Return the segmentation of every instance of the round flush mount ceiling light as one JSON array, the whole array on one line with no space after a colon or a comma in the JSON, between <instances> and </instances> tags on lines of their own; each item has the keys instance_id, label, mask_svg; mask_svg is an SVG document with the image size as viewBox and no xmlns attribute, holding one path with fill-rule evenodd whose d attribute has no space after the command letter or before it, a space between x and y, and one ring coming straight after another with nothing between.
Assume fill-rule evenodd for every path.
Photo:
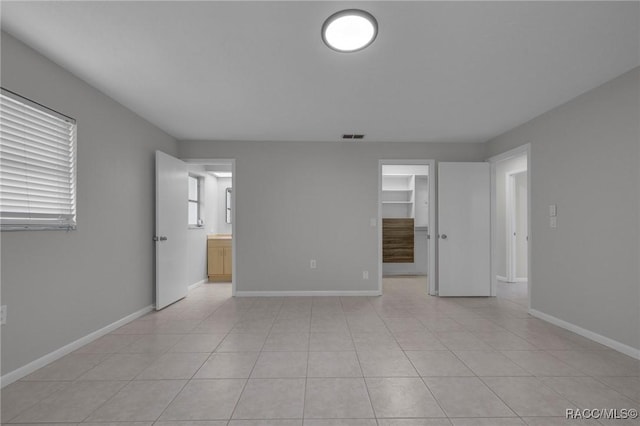
<instances>
[{"instance_id":1,"label":"round flush mount ceiling light","mask_svg":"<svg viewBox=\"0 0 640 426\"><path fill-rule=\"evenodd\" d=\"M324 23L322 29L322 39L328 47L339 52L353 52L361 50L370 45L375 39L377 35L378 27L376 19L369 13L365 11L356 9L350 9L338 12L330 16Z\"/></svg>"}]
</instances>

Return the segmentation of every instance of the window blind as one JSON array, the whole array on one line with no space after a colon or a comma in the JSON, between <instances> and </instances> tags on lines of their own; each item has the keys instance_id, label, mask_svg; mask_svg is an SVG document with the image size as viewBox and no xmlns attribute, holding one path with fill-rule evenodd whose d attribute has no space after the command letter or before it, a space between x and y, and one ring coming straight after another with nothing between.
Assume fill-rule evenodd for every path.
<instances>
[{"instance_id":1,"label":"window blind","mask_svg":"<svg viewBox=\"0 0 640 426\"><path fill-rule=\"evenodd\" d=\"M74 119L65 116L2 88L0 95L0 229L6 230L51 229L75 229L76 223L76 123Z\"/></svg>"}]
</instances>

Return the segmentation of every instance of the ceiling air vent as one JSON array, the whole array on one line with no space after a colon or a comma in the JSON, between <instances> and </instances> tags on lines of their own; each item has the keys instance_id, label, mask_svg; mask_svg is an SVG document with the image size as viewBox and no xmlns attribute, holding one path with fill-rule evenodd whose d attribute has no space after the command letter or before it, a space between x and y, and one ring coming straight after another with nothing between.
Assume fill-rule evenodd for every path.
<instances>
[{"instance_id":1,"label":"ceiling air vent","mask_svg":"<svg viewBox=\"0 0 640 426\"><path fill-rule=\"evenodd\" d=\"M364 138L364 134L343 134L342 137L342 139L362 139Z\"/></svg>"}]
</instances>

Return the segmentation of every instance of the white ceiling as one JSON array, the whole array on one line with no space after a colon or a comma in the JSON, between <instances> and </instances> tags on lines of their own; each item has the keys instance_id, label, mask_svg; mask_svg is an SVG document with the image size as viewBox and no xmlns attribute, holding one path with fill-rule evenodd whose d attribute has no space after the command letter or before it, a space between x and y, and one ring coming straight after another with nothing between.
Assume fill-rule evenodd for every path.
<instances>
[{"instance_id":1,"label":"white ceiling","mask_svg":"<svg viewBox=\"0 0 640 426\"><path fill-rule=\"evenodd\" d=\"M178 139L336 141L344 133L366 133L365 141L483 142L639 65L640 2L624 2L165 2L3 2L1 27ZM373 44L359 53L338 53L323 45L320 34L322 23L332 13L351 6L367 10L379 21L379 35Z\"/></svg>"}]
</instances>

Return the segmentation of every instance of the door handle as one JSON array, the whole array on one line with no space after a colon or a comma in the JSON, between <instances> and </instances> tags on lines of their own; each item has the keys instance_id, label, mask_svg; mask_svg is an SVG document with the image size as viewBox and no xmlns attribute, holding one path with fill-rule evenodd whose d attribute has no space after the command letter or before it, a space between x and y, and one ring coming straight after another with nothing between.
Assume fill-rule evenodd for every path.
<instances>
[{"instance_id":1,"label":"door handle","mask_svg":"<svg viewBox=\"0 0 640 426\"><path fill-rule=\"evenodd\" d=\"M160 236L159 239L159 241L166 241L169 239L165 236Z\"/></svg>"},{"instance_id":2,"label":"door handle","mask_svg":"<svg viewBox=\"0 0 640 426\"><path fill-rule=\"evenodd\" d=\"M443 234L439 237L444 240L445 239L447 239L447 235L445 234Z\"/></svg>"}]
</instances>

